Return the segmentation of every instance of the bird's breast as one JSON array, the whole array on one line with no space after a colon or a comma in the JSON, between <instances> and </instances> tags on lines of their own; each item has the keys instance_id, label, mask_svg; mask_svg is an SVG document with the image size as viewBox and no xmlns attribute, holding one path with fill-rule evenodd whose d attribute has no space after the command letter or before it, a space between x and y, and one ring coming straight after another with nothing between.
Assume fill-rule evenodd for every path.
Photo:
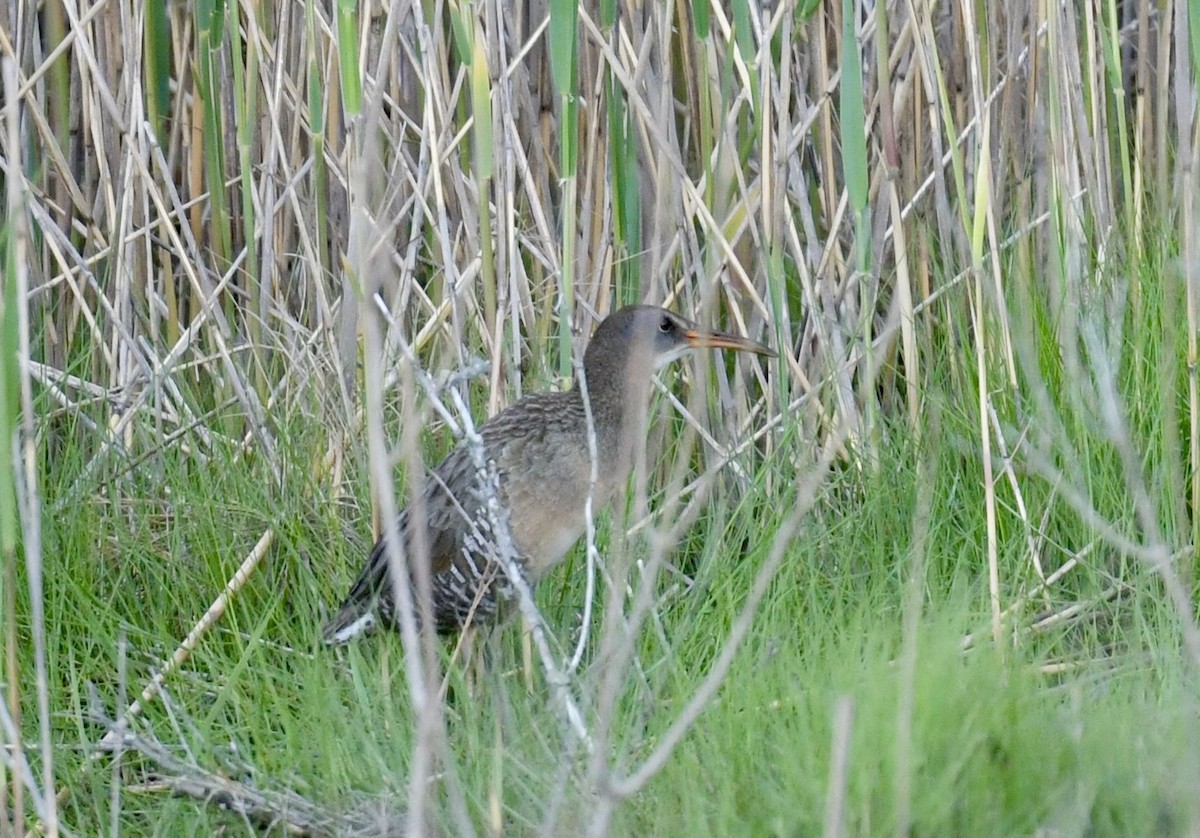
<instances>
[{"instance_id":1,"label":"bird's breast","mask_svg":"<svg viewBox=\"0 0 1200 838\"><path fill-rule=\"evenodd\" d=\"M525 558L527 572L533 581L541 579L557 564L585 532L589 494L593 514L597 516L613 495L612 481L601 467L601 477L594 486L591 482L591 462L585 446L563 444L555 447L552 455L547 455L542 446L516 446L506 451L503 486L513 541Z\"/></svg>"}]
</instances>

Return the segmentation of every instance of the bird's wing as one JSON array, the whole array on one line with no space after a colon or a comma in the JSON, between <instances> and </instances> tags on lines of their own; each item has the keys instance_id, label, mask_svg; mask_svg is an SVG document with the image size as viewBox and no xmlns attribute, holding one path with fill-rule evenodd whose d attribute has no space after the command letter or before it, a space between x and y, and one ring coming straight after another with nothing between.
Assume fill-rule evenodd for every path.
<instances>
[{"instance_id":1,"label":"bird's wing","mask_svg":"<svg viewBox=\"0 0 1200 838\"><path fill-rule=\"evenodd\" d=\"M421 504L425 527L425 536L432 577L447 570L452 562L460 558L464 535L469 531L469 522L478 504L472 491L453 492L450 487L471 486L472 468L469 453L460 445L425 479ZM362 571L342 603L337 613L323 628L324 641L333 644L343 643L375 627L377 618L390 625L395 619L393 592L389 579L389 552L385 533L375 544ZM410 562L417 551L415 507L409 506L398 515L396 530L403 541L405 562Z\"/></svg>"}]
</instances>

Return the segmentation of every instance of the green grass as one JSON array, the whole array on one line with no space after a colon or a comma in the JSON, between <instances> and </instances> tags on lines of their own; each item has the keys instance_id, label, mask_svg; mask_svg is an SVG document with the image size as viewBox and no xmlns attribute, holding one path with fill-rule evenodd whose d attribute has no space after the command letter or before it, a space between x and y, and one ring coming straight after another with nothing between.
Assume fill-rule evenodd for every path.
<instances>
[{"instance_id":1,"label":"green grass","mask_svg":"<svg viewBox=\"0 0 1200 838\"><path fill-rule=\"evenodd\" d=\"M852 701L845 816L851 835L894 832L902 778L908 777L911 834L1184 834L1200 815L1192 790L1199 779L1193 682L1180 665L1176 621L1146 568L1102 548L1054 589L1052 608L1089 599L1116 576L1129 584L1127 595L998 651L982 639L970 653L960 650L965 634L986 638L988 623L983 489L964 397L934 388L943 418L925 453L916 450L901 423L884 429L879 469L865 472L838 463L786 553L745 644L716 698L658 776L616 813L616 834L810 835L823 829L838 699ZM114 772L88 758L103 730L87 718L92 687L110 716L118 706L122 649L127 658L124 690L132 696L191 626L267 526L278 533L269 557L182 671L168 680L171 711L152 701L142 722L168 745L186 743L201 765L271 788L288 788L335 811L374 797L404 801L413 719L398 636L378 636L336 654L319 646L319 624L344 592L369 546L364 447L354 447L343 499L312 469L320 430L298 419L286 429L286 482L276 489L264 462L217 447L203 466L164 453L152 469L86 485L76 501L46 520L47 609L58 773L66 823L86 833L107 820ZM671 558L693 580L657 608L658 623L638 639L638 666L619 699L611 752L625 771L647 755L710 668L793 501L794 469L811 454L795 441L766 463L742 459L758 478L743 496L722 490ZM555 822L569 835L586 815L586 759L563 759L564 733L539 672L524 669L517 625L484 640L486 666L450 668L447 722L451 756L472 820L482 829L492 823L491 800L501 800L501 825L510 834L533 834L546 823L548 801L560 798ZM123 835L207 834L238 819L188 800L124 789L119 814ZM903 611L922 456L930 463L930 514L915 669L902 665ZM1095 538L1046 488L1026 479L1026 502L1043 514L1048 571ZM565 633L574 628L583 594L581 552L538 592L551 624ZM1032 583L1024 530L1013 514L1002 514L998 527L1006 602ZM45 503L52 510L79 477L85 462L66 444L46 474ZM1084 464L1093 498L1126 496L1121 473L1098 445ZM901 764L901 698L907 678L915 686L907 763ZM600 665L592 655L575 684L586 697ZM121 782L138 782L145 762L126 756ZM444 815L445 785L434 784L435 810ZM1147 381L1130 372L1131 400ZM1068 672L1043 673L1048 663L1071 664ZM1025 618L1047 605L1035 598ZM605 518L601 545L612 543Z\"/></svg>"}]
</instances>

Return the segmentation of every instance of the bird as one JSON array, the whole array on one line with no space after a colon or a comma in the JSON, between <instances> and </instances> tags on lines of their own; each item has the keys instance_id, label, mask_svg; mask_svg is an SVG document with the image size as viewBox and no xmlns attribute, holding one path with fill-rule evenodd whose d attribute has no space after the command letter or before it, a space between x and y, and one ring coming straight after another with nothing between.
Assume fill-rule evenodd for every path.
<instances>
[{"instance_id":1,"label":"bird","mask_svg":"<svg viewBox=\"0 0 1200 838\"><path fill-rule=\"evenodd\" d=\"M644 440L654 371L696 349L719 348L772 356L776 353L756 341L701 327L664 308L642 305L621 308L601 321L583 355L582 380L566 391L528 394L477 428L488 470L494 477L491 490L481 486L480 461L465 438L424 478L419 503L400 512L394 530L403 541L405 562L427 561L432 594L431 613L435 630L443 635L492 618L513 592L496 554L495 509L499 509L523 577L532 586L547 575L586 531L588 498L597 513L622 492L636 460L638 437ZM398 609L390 569L386 530L335 615L324 625L323 638L328 645L340 645L383 626L398 629ZM498 503L488 512L489 491ZM596 470L593 484L593 441Z\"/></svg>"}]
</instances>

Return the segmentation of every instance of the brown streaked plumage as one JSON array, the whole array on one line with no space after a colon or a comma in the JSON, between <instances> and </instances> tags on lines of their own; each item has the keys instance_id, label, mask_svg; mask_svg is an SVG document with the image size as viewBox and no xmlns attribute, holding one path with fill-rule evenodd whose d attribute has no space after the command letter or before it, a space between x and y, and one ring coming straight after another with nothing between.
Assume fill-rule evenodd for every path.
<instances>
[{"instance_id":1,"label":"brown streaked plumage","mask_svg":"<svg viewBox=\"0 0 1200 838\"><path fill-rule=\"evenodd\" d=\"M636 439L644 435L654 370L697 348L723 348L773 355L767 347L750 340L701 328L662 308L635 305L618 311L602 321L585 352L583 368L596 437L598 480L592 489L587 416L582 387L525 397L478 428L488 462L494 463L500 506L507 515L510 536L527 579L534 584L551 570L586 530L585 508L590 489L596 513L620 492L633 466ZM498 600L511 594L504 572L491 557L488 517L481 509L479 481L471 450L462 442L426 478L422 492L425 538L430 564L435 628L444 632L460 628L469 617L474 622L492 617ZM337 614L323 629L326 643L344 643L380 623L394 627L397 618L389 576L386 538L380 538ZM416 531L410 508L399 514L396 530L404 542L406 557L416 555L412 539Z\"/></svg>"}]
</instances>

